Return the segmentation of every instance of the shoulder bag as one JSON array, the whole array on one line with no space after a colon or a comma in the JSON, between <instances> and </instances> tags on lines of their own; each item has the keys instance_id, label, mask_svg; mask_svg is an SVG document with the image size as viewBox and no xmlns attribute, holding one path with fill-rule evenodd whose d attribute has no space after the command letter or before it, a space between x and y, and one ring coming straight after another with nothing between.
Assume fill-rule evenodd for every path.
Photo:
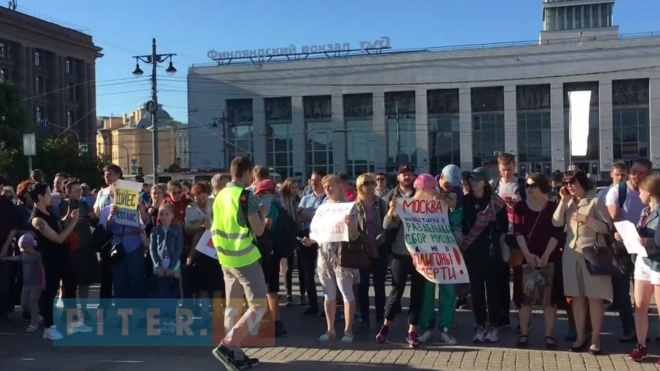
<instances>
[{"instance_id":1,"label":"shoulder bag","mask_svg":"<svg viewBox=\"0 0 660 371\"><path fill-rule=\"evenodd\" d=\"M595 240L594 246L585 247L582 251L587 269L591 275L600 276L610 276L616 274L618 271L616 262L617 262L613 247L610 226L606 223L608 231L608 234L603 234L597 233ZM599 234L603 236L604 244L599 244L598 239ZM576 233L576 241L578 237L579 224Z\"/></svg>"},{"instance_id":2,"label":"shoulder bag","mask_svg":"<svg viewBox=\"0 0 660 371\"><path fill-rule=\"evenodd\" d=\"M511 268L515 268L519 267L523 265L525 260L522 250L519 247L511 250L511 257L509 261ZM528 242L533 234L536 226L541 215L545 209L547 202L539 212L531 229L526 238L526 242ZM520 202L525 202L524 200Z\"/></svg>"}]
</instances>

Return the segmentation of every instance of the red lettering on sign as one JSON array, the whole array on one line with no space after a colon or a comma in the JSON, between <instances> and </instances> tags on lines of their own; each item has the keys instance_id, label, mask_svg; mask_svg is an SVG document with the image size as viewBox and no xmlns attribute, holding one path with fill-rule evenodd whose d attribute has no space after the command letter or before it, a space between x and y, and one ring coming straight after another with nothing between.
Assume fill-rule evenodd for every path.
<instances>
[{"instance_id":1,"label":"red lettering on sign","mask_svg":"<svg viewBox=\"0 0 660 371\"><path fill-rule=\"evenodd\" d=\"M415 214L428 214L443 213L442 203L436 200L403 200L403 208L404 212L409 213L411 212Z\"/></svg>"}]
</instances>

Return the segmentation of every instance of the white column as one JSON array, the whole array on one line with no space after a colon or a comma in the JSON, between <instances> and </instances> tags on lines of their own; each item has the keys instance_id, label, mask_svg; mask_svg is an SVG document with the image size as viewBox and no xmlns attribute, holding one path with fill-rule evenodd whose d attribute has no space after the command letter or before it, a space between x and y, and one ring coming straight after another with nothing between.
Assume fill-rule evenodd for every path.
<instances>
[{"instance_id":1,"label":"white column","mask_svg":"<svg viewBox=\"0 0 660 371\"><path fill-rule=\"evenodd\" d=\"M472 110L471 103L471 88L459 88L459 111L460 133L460 151L461 169L464 171L470 171L473 167L473 150L472 146L473 138Z\"/></svg>"},{"instance_id":2,"label":"white column","mask_svg":"<svg viewBox=\"0 0 660 371\"><path fill-rule=\"evenodd\" d=\"M612 84L611 80L599 81L599 163L599 172L609 172L611 169L614 161L613 158L613 117Z\"/></svg>"},{"instance_id":3,"label":"white column","mask_svg":"<svg viewBox=\"0 0 660 371\"><path fill-rule=\"evenodd\" d=\"M552 170L553 172L558 169L563 172L567 169L568 158L566 160L565 137L564 110L564 104L563 83L560 82L551 84L551 137L552 159Z\"/></svg>"},{"instance_id":4,"label":"white column","mask_svg":"<svg viewBox=\"0 0 660 371\"><path fill-rule=\"evenodd\" d=\"M346 132L346 125L344 117L343 95L339 94L337 95L332 95L331 99L332 113L332 124L335 131L333 135L333 170L335 173L340 172L346 172L347 153Z\"/></svg>"},{"instance_id":5,"label":"white column","mask_svg":"<svg viewBox=\"0 0 660 371\"><path fill-rule=\"evenodd\" d=\"M300 172L300 178L304 181L311 174L305 174L305 162L306 158L305 137L305 124L303 100L303 96L296 96L291 97L292 117L292 121L290 133L292 141L293 161L293 168L294 176Z\"/></svg>"},{"instance_id":6,"label":"white column","mask_svg":"<svg viewBox=\"0 0 660 371\"><path fill-rule=\"evenodd\" d=\"M255 97L253 101L253 152L254 150L253 159L255 164L265 166L267 165L267 144L265 112L265 105L263 97Z\"/></svg>"},{"instance_id":7,"label":"white column","mask_svg":"<svg viewBox=\"0 0 660 371\"><path fill-rule=\"evenodd\" d=\"M416 120L415 130L417 158L416 170L417 174L429 172L429 150L428 117L428 111L427 92L426 88L420 88L415 90L415 96L416 110L415 114Z\"/></svg>"},{"instance_id":8,"label":"white column","mask_svg":"<svg viewBox=\"0 0 660 371\"><path fill-rule=\"evenodd\" d=\"M373 131L374 144L375 173L384 172L385 174L388 155L387 125L385 115L385 108L384 91L381 89L377 89L373 91Z\"/></svg>"},{"instance_id":9,"label":"white column","mask_svg":"<svg viewBox=\"0 0 660 371\"><path fill-rule=\"evenodd\" d=\"M518 156L517 129L517 113L516 90L516 85L506 85L503 90L504 92L504 131L505 135L504 144L504 151L513 155Z\"/></svg>"},{"instance_id":10,"label":"white column","mask_svg":"<svg viewBox=\"0 0 660 371\"><path fill-rule=\"evenodd\" d=\"M650 156L653 163L653 169L660 168L660 78L655 78L649 80L650 98L649 114L650 122Z\"/></svg>"}]
</instances>

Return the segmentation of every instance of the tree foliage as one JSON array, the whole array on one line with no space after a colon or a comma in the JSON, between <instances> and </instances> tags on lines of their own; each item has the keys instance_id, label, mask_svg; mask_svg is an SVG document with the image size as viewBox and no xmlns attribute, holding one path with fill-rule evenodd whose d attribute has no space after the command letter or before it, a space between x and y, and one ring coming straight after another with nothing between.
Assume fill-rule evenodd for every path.
<instances>
[{"instance_id":1,"label":"tree foliage","mask_svg":"<svg viewBox=\"0 0 660 371\"><path fill-rule=\"evenodd\" d=\"M104 165L100 159L95 159L79 151L77 143L68 137L61 137L57 138L37 138L37 154L33 159L33 168L42 170L51 181L55 174L60 172L79 179L93 187L99 187L102 182L102 175L101 170ZM14 185L28 178L29 173L28 162L21 150L3 151L0 155L0 173L8 175Z\"/></svg>"},{"instance_id":2,"label":"tree foliage","mask_svg":"<svg viewBox=\"0 0 660 371\"><path fill-rule=\"evenodd\" d=\"M21 94L17 87L11 84L0 82L0 151L19 149L22 148L22 137L27 125L27 117L21 101Z\"/></svg>"}]
</instances>

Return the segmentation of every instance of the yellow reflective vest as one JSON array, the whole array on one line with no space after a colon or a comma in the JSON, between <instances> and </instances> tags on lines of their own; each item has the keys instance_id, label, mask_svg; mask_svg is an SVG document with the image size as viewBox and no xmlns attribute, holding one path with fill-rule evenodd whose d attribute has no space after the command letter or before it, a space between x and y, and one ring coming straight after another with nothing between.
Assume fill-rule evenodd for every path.
<instances>
[{"instance_id":1,"label":"yellow reflective vest","mask_svg":"<svg viewBox=\"0 0 660 371\"><path fill-rule=\"evenodd\" d=\"M222 266L233 268L240 268L252 264L260 259L261 255L258 249L253 235L247 226L239 224L238 219L239 213L242 213L241 208L241 200L242 188L229 186L225 188L216 195L213 205L213 219L211 231L212 239L214 246L218 252L219 261ZM248 216L244 215L246 222Z\"/></svg>"}]
</instances>

